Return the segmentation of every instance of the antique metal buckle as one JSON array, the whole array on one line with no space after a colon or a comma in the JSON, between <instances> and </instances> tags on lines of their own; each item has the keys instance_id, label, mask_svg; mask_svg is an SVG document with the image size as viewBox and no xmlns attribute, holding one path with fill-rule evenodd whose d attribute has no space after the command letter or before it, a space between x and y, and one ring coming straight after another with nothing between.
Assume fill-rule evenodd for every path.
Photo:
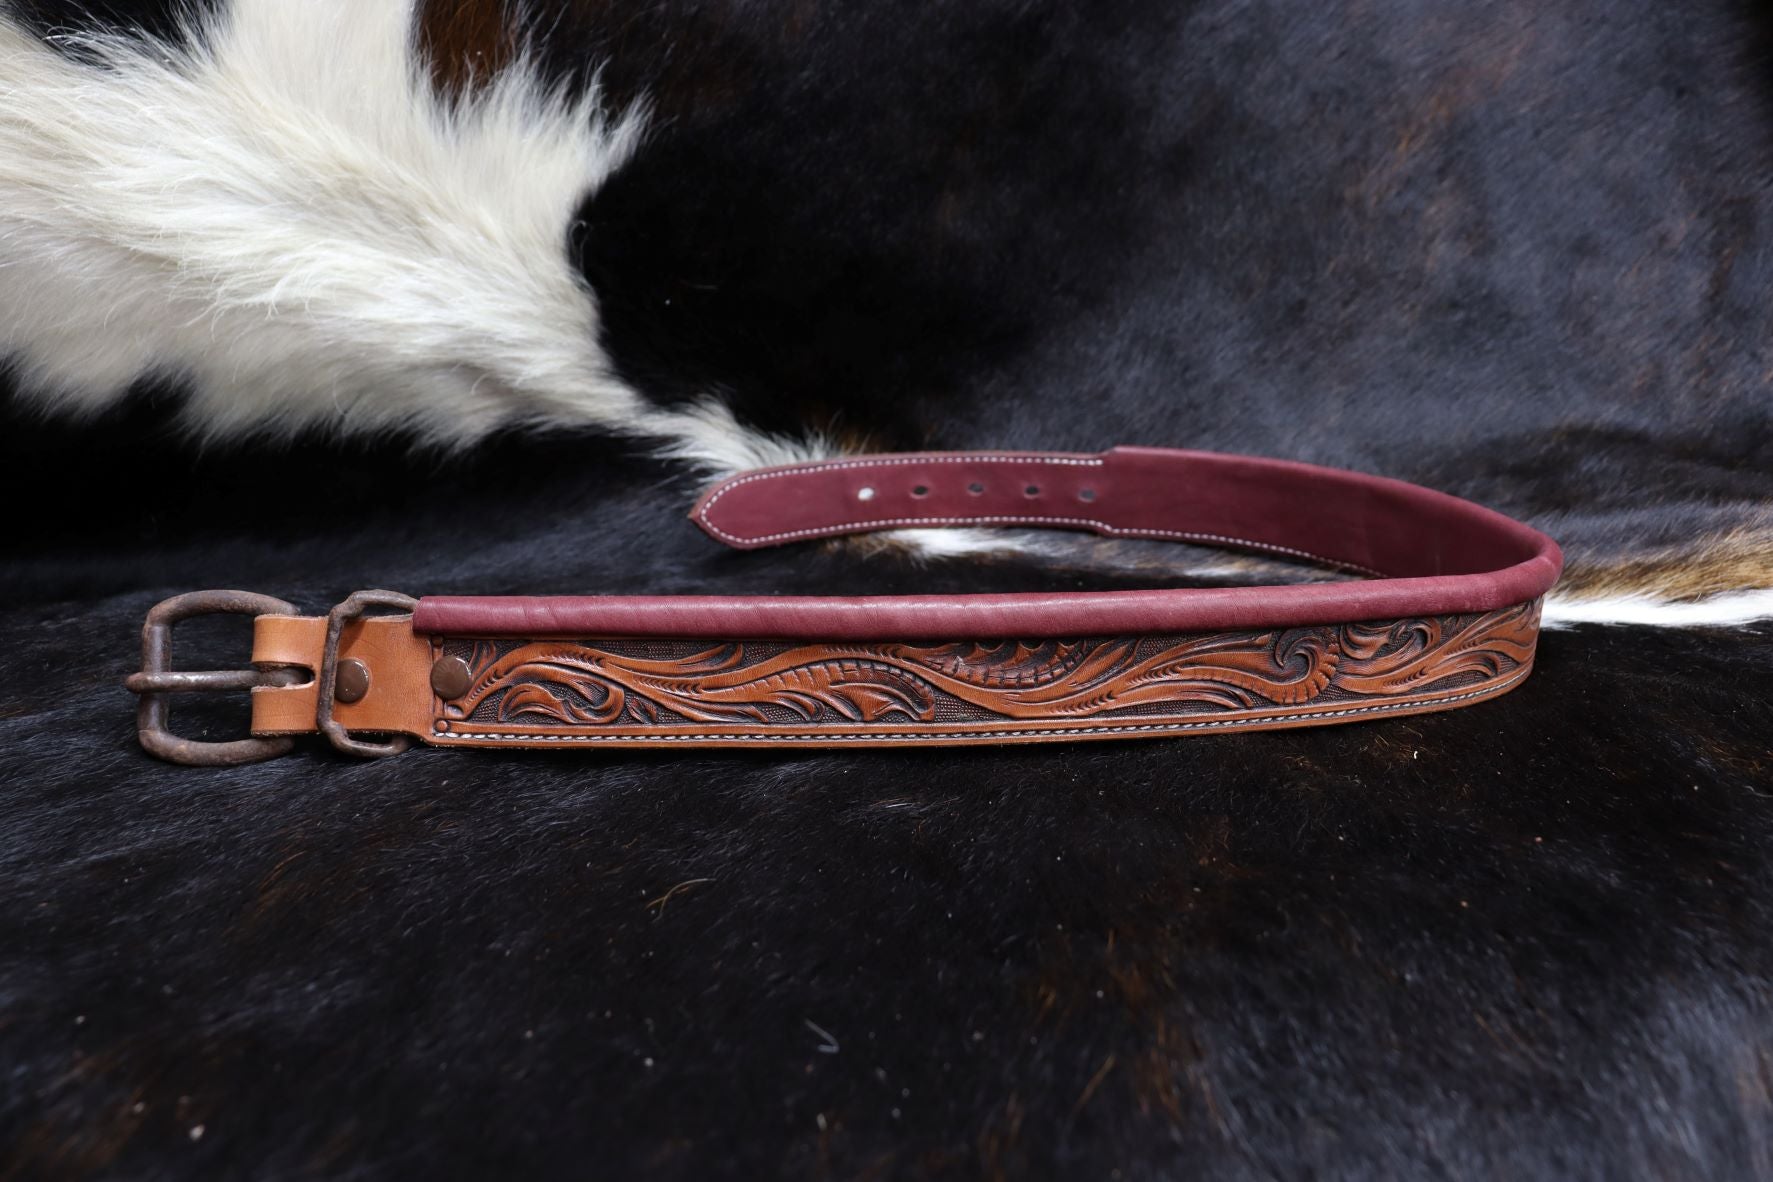
<instances>
[{"instance_id":1,"label":"antique metal buckle","mask_svg":"<svg viewBox=\"0 0 1773 1182\"><path fill-rule=\"evenodd\" d=\"M296 614L296 607L277 598L239 591L217 590L185 594L163 601L150 611L143 628L142 669L125 680L126 688L139 695L138 732L143 749L165 761L196 766L232 766L266 760L285 754L295 745L291 738L250 738L223 743L182 738L167 730L170 694L238 690L262 686L299 686L312 676L307 670L289 668L185 672L172 670L172 629L176 623L196 616L212 614Z\"/></svg>"},{"instance_id":2,"label":"antique metal buckle","mask_svg":"<svg viewBox=\"0 0 1773 1182\"><path fill-rule=\"evenodd\" d=\"M383 744L354 739L332 716L337 683L339 639L344 626L377 606L411 611L417 601L390 591L358 591L331 611L320 669L286 666L214 671L175 671L172 667L172 626L191 617L213 614L298 615L297 607L274 597L232 590L212 590L181 595L161 602L150 611L143 628L142 669L125 680L126 688L139 696L138 735L145 751L169 762L195 766L235 766L268 760L288 753L295 745L291 737L255 737L221 743L183 738L168 730L170 696L177 693L249 690L258 687L293 687L318 679L317 726L339 750L362 756L381 757L400 753L410 747L410 739L400 737Z\"/></svg>"}]
</instances>

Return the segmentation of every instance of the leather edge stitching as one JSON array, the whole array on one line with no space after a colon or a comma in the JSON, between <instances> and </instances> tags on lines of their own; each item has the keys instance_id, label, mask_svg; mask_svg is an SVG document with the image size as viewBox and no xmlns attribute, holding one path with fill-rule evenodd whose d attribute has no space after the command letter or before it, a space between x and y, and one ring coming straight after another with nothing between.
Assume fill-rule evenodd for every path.
<instances>
[{"instance_id":1,"label":"leather edge stitching","mask_svg":"<svg viewBox=\"0 0 1773 1182\"><path fill-rule=\"evenodd\" d=\"M478 743L616 744L628 742L704 744L809 741L841 743L858 741L925 743L967 739L1019 739L1032 737L1135 733L1172 733L1241 727L1253 729L1270 724L1308 720L1342 718L1399 711L1417 707L1449 705L1497 694L1520 684L1535 668L1531 659L1507 677L1463 694L1438 698L1428 697L1329 711L1180 723L1108 725L1090 727L951 732L896 732L792 733L767 732L738 734L559 735L521 732L456 734L457 742L428 735L434 746L471 746Z\"/></svg>"},{"instance_id":2,"label":"leather edge stitching","mask_svg":"<svg viewBox=\"0 0 1773 1182\"><path fill-rule=\"evenodd\" d=\"M1088 526L1113 536L1201 542L1256 549L1301 558L1318 565L1344 569L1376 578L1386 578L1385 573L1365 566L1281 545L1210 533L1117 527L1094 518L1021 515L996 515L896 518L858 521L759 535L736 535L712 521L711 512L723 496L746 484L827 471L898 467L934 463L1027 463L1100 468L1106 463L1101 457L1067 457L1047 455L961 455L900 456L893 459L830 461L738 477L718 489L695 510L700 523L724 541L742 546L841 534L864 529L875 529L983 525Z\"/></svg>"}]
</instances>

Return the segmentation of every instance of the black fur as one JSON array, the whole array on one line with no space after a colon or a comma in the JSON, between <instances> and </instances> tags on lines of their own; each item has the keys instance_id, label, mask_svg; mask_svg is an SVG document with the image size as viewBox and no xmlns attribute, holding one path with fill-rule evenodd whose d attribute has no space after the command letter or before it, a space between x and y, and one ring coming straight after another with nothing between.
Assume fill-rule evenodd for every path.
<instances>
[{"instance_id":1,"label":"black fur","mask_svg":"<svg viewBox=\"0 0 1773 1182\"><path fill-rule=\"evenodd\" d=\"M204 17L222 9L227 0L3 0L0 11L12 14L19 22L59 47L68 47L69 38L98 33L151 36L174 45L185 42Z\"/></svg>"},{"instance_id":2,"label":"black fur","mask_svg":"<svg viewBox=\"0 0 1773 1182\"><path fill-rule=\"evenodd\" d=\"M577 58L619 49L604 76L615 105L649 93L660 113L648 150L586 205L576 244L609 319L608 343L627 374L662 400L724 387L753 419L777 426L824 420L892 446L956 439L1094 447L1137 438L1317 457L1457 483L1505 500L1511 483L1472 471L1505 458L1492 441L1511 434L1524 449L1573 431L1659 438L1674 428L1706 448L1764 444L1764 299L1773 265L1764 245L1772 113L1756 24L1738 7L1505 0L1426 11L1411 3L1290 7L1121 0L1089 7L999 2L923 11L923 6L662 4L601 15L563 40Z\"/></svg>"},{"instance_id":3,"label":"black fur","mask_svg":"<svg viewBox=\"0 0 1773 1182\"><path fill-rule=\"evenodd\" d=\"M124 693L139 615L163 591L215 583L270 588L322 605L358 582L437 590L994 588L1079 582L1076 572L860 558L835 549L778 555L721 553L682 521L683 483L587 440L505 444L449 465L323 448L169 461L142 458L140 421L97 432L32 431L34 461L11 444L9 503L35 505L6 581L7 676L0 691L0 879L7 1097L0 1134L18 1176L371 1175L946 1175L1213 1176L1758 1176L1773 1153L1759 1065L1769 1042L1773 634L1585 630L1545 638L1541 670L1519 693L1471 712L1319 732L1008 752L609 757L426 754L366 765L312 750L265 767L213 773L161 767L138 755ZM99 517L56 490L105 479L143 491ZM232 659L244 636L195 629L180 656L189 666ZM177 712L189 732L220 734L239 717L193 704Z\"/></svg>"},{"instance_id":4,"label":"black fur","mask_svg":"<svg viewBox=\"0 0 1773 1182\"><path fill-rule=\"evenodd\" d=\"M511 438L456 460L324 443L198 452L163 436L172 394L144 388L126 413L94 425L43 424L9 404L0 440L10 550L0 583L0 1178L296 1176L1759 1178L1773 1171L1767 1063L1773 1044L1773 630L1588 629L1546 636L1535 678L1507 699L1445 716L1269 735L1008 751L592 756L421 754L365 765L314 748L262 768L210 773L154 765L135 750L126 693L141 613L165 593L241 585L322 607L359 585L423 592L947 590L1134 585L1095 560L915 563L835 546L729 554L684 521L693 483L606 440ZM1472 493L1548 526L1590 567L1753 526L1773 503L1765 286L1773 255L1766 74L1750 12L1721 4L1250 5L1062 4L817 6L581 5L551 28L562 74L608 50L614 95L654 93L664 120L629 170L587 206L578 245L623 368L661 401L721 388L755 421L938 445L1195 444L1345 463ZM238 658L239 629L194 629L179 654L187 667ZM239 706L190 702L174 712L189 733L228 734Z\"/></svg>"}]
</instances>

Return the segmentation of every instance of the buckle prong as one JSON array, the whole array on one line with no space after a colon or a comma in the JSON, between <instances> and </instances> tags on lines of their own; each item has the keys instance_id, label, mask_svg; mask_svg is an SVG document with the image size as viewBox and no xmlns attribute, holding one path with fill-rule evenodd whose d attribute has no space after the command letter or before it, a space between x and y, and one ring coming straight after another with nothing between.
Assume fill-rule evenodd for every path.
<instances>
[{"instance_id":1,"label":"buckle prong","mask_svg":"<svg viewBox=\"0 0 1773 1182\"><path fill-rule=\"evenodd\" d=\"M285 669L182 672L137 672L125 680L126 689L138 694L158 694L245 690L267 686L284 687L300 685L309 679L300 669Z\"/></svg>"}]
</instances>

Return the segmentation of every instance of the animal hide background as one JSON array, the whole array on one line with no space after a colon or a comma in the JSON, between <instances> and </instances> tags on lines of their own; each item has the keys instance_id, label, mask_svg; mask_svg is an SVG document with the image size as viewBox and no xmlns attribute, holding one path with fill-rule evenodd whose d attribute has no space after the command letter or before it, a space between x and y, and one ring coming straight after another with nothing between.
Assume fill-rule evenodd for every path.
<instances>
[{"instance_id":1,"label":"animal hide background","mask_svg":"<svg viewBox=\"0 0 1773 1182\"><path fill-rule=\"evenodd\" d=\"M516 0L0 0L0 476L8 517L0 612L0 1177L1764 1177L1773 1172L1773 512L1773 20L1759 3L1569 0L1288 5L1221 0L533 3ZM208 772L153 763L137 749L128 694L143 613L170 593L236 585L322 609L360 586L424 593L970 591L1251 581L1300 573L1180 547L975 535L722 553L683 516L710 475L791 456L929 446L1096 450L1118 443L1208 447L1361 468L1479 499L1552 532L1571 559L1531 681L1470 711L1311 731L1027 750L529 755L424 752L360 763L314 745L268 765ZM246 637L237 620L180 631L182 668L237 665ZM241 702L179 702L184 734L238 734Z\"/></svg>"}]
</instances>

